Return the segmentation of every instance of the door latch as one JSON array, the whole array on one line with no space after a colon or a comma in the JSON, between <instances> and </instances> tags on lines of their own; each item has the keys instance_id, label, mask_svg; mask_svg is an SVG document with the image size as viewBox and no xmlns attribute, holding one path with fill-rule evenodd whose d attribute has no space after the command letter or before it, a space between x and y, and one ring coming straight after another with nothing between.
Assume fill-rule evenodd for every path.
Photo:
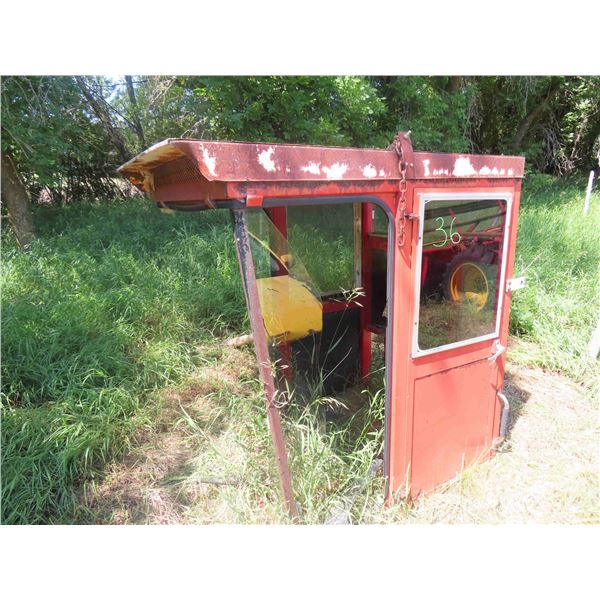
<instances>
[{"instance_id":1,"label":"door latch","mask_svg":"<svg viewBox=\"0 0 600 600\"><path fill-rule=\"evenodd\" d=\"M496 340L495 345L495 352L487 359L491 362L496 360L499 356L505 352L506 352L507 348L503 345L501 344L499 340Z\"/></svg>"}]
</instances>

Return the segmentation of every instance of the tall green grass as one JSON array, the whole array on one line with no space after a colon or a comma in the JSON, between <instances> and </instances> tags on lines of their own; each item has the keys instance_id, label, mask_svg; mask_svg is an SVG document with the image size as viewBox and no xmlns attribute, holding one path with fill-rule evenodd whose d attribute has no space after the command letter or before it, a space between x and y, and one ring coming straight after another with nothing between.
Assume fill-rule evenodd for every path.
<instances>
[{"instance_id":1,"label":"tall green grass","mask_svg":"<svg viewBox=\"0 0 600 600\"><path fill-rule=\"evenodd\" d=\"M511 332L532 343L517 349L513 356L520 360L564 373L580 381L587 381L597 374L597 362L586 357L586 349L600 315L600 190L593 193L589 212L585 217L582 213L585 191L585 180L562 181L546 175L531 175L524 181L519 223L515 275L526 274L528 287L513 293L511 311Z\"/></svg>"},{"instance_id":2,"label":"tall green grass","mask_svg":"<svg viewBox=\"0 0 600 600\"><path fill-rule=\"evenodd\" d=\"M244 302L227 213L216 212L204 215L163 215L148 202L138 201L105 205L84 203L59 209L38 209L36 216L40 235L27 254L18 250L7 233L3 236L2 293L2 523L62 522L70 520L77 503L73 490L99 468L111 455L124 449L134 430L145 421L151 392L182 377L194 366L196 343L232 323L239 325L245 320Z\"/></svg>"}]
</instances>

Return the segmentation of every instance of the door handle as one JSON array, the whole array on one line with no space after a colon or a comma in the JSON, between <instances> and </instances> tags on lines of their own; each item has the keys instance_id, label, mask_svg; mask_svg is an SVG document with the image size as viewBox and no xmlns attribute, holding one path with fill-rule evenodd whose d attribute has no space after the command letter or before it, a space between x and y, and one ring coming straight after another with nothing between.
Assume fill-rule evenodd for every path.
<instances>
[{"instance_id":1,"label":"door handle","mask_svg":"<svg viewBox=\"0 0 600 600\"><path fill-rule=\"evenodd\" d=\"M499 356L505 352L506 352L507 348L503 345L501 344L499 340L496 340L495 345L495 352L487 359L491 362L496 360Z\"/></svg>"}]
</instances>

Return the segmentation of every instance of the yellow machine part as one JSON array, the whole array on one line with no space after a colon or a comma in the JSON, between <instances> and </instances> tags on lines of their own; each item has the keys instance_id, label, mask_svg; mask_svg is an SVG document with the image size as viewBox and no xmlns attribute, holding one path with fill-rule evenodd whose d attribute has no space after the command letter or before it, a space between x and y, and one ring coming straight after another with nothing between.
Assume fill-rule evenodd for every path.
<instances>
[{"instance_id":1,"label":"yellow machine part","mask_svg":"<svg viewBox=\"0 0 600 600\"><path fill-rule=\"evenodd\" d=\"M320 332L322 328L322 305L318 298L301 282L286 275L257 279L258 292L266 331L270 338L275 338L279 341L289 342L306 337L314 332Z\"/></svg>"},{"instance_id":2,"label":"yellow machine part","mask_svg":"<svg viewBox=\"0 0 600 600\"><path fill-rule=\"evenodd\" d=\"M450 281L450 292L451 296L454 301L467 301L473 305L477 311L481 310L487 302L490 291L486 275L479 264L470 262L466 262L459 265L452 274Z\"/></svg>"}]
</instances>

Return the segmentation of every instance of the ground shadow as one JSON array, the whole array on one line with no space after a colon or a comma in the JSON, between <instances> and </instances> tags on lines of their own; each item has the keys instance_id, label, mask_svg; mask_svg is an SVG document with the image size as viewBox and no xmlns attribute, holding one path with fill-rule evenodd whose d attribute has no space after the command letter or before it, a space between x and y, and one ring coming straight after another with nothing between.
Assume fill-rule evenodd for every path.
<instances>
[{"instance_id":1,"label":"ground shadow","mask_svg":"<svg viewBox=\"0 0 600 600\"><path fill-rule=\"evenodd\" d=\"M506 434L506 438L510 441L510 434L531 395L529 391L523 388L519 381L519 376L515 373L507 371L505 375L505 379L503 391L509 403L510 409L508 428Z\"/></svg>"}]
</instances>

